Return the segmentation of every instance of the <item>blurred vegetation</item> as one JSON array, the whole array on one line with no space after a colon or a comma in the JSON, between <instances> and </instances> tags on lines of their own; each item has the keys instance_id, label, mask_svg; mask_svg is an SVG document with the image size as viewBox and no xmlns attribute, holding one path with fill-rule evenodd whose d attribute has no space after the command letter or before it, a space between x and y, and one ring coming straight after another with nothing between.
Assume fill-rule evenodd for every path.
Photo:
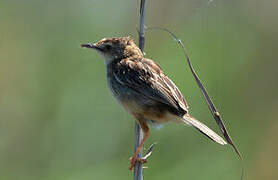
<instances>
[{"instance_id":1,"label":"blurred vegetation","mask_svg":"<svg viewBox=\"0 0 278 180\"><path fill-rule=\"evenodd\" d=\"M112 97L107 87L104 66L101 58L95 52L79 48L79 43L94 42L105 37L130 35L137 40L136 28L138 25L139 1L118 0L114 1L80 0L41 1L33 0L1 0L0 5L0 171L0 180L42 180L132 179L132 173L128 171L129 159L133 152L134 120L117 103ZM208 4L206 0L170 1L153 0L147 3L147 25L166 27L175 32L184 42L190 54L192 62L220 111L234 140L244 156L247 174L246 179L258 180L262 179L273 180L278 178L277 163L278 144L276 139L278 128L277 116L278 96L278 74L276 57L278 40L277 1L239 0L232 1L224 0L215 0ZM151 129L151 136L147 143L159 142L144 172L146 180L179 179L219 179L232 180L240 178L240 163L230 146L223 147L212 143L193 129L173 124L168 124L161 130ZM149 31L146 35L146 56L155 59L180 88L189 103L192 114L216 130L216 125L188 68L183 54L178 46L166 33L158 31Z\"/></svg>"}]
</instances>

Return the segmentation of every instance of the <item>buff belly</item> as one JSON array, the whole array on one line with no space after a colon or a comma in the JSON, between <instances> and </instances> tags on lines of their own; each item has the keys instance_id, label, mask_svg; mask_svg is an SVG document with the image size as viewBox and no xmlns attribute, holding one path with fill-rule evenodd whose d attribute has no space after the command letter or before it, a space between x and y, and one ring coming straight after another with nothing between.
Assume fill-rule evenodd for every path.
<instances>
[{"instance_id":1,"label":"buff belly","mask_svg":"<svg viewBox=\"0 0 278 180\"><path fill-rule=\"evenodd\" d=\"M149 103L148 105L140 103L140 101L126 101L122 100L121 103L126 110L133 115L138 117L138 116L143 118L145 120L150 124L155 126L164 123L171 122L175 122L179 123L183 120L179 117L171 113L164 108L158 105L149 105L153 103Z\"/></svg>"}]
</instances>

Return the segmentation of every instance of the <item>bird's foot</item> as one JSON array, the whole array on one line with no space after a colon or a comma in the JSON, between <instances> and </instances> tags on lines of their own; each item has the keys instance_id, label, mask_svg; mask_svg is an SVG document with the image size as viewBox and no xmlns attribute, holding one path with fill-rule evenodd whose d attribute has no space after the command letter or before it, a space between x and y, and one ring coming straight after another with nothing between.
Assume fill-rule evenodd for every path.
<instances>
[{"instance_id":1,"label":"bird's foot","mask_svg":"<svg viewBox=\"0 0 278 180\"><path fill-rule=\"evenodd\" d=\"M147 159L145 158L138 158L135 156L134 156L130 158L130 165L129 170L133 170L137 162L144 164L147 163Z\"/></svg>"}]
</instances>

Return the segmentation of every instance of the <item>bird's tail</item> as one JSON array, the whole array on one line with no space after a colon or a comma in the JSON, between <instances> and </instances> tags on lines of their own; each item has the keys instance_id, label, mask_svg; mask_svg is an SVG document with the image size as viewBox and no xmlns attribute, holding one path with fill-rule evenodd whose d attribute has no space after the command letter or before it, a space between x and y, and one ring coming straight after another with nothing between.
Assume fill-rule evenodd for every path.
<instances>
[{"instance_id":1,"label":"bird's tail","mask_svg":"<svg viewBox=\"0 0 278 180\"><path fill-rule=\"evenodd\" d=\"M203 134L213 141L218 143L222 145L228 144L221 138L223 137L221 137L205 125L196 119L192 117L188 114L187 114L183 116L183 120L185 123L193 126Z\"/></svg>"}]
</instances>

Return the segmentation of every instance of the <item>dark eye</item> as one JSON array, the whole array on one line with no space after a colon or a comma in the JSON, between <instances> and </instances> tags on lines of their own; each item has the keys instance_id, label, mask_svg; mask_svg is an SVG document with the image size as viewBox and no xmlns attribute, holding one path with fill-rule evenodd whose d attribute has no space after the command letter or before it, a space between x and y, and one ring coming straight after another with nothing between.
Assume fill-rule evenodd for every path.
<instances>
[{"instance_id":1,"label":"dark eye","mask_svg":"<svg viewBox=\"0 0 278 180\"><path fill-rule=\"evenodd\" d=\"M111 50L112 46L110 44L106 44L108 45L105 45L105 49L107 50Z\"/></svg>"}]
</instances>

